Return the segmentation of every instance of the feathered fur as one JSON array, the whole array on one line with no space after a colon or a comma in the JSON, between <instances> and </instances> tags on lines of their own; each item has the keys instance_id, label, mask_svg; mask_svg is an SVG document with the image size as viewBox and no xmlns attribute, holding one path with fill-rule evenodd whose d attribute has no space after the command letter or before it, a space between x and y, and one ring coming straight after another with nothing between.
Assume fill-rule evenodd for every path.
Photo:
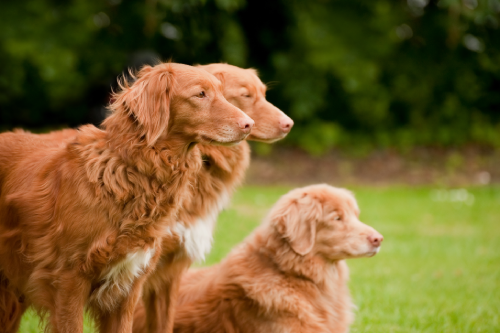
<instances>
[{"instance_id":1,"label":"feathered fur","mask_svg":"<svg viewBox=\"0 0 500 333\"><path fill-rule=\"evenodd\" d=\"M279 200L261 226L219 264L208 268L190 270L182 277L174 326L174 333L251 333L275 332L280 333L339 333L347 332L353 317L351 311L352 306L347 285L348 269L343 259L362 256L373 256L380 247L371 245L368 235L379 235L374 229L360 222L357 218L359 211L353 197L348 191L324 185L314 185L291 191Z\"/></svg>"},{"instance_id":2,"label":"feathered fur","mask_svg":"<svg viewBox=\"0 0 500 333\"><path fill-rule=\"evenodd\" d=\"M57 142L58 135L36 135L20 131L0 134L0 254L0 318L9 318L3 327L10 327L8 332L17 332L20 312L32 304L41 316L49 312L50 329L55 332L83 332L83 307L88 308L96 319L100 332L131 332L134 308L147 275L154 269L161 254L163 236L170 234L177 218L177 212L201 166L201 156L194 144L204 136L215 142L241 140L249 133L241 132L238 122L251 124L246 115L223 99L220 82L198 69L180 64L163 64L153 67L146 66L139 73L134 84L121 83L121 91L115 94L114 101L110 106L111 114L103 123L103 130L88 125L81 127L75 135L68 133L68 141ZM201 89L207 90L207 99L193 99ZM225 136L224 127L235 129ZM226 121L219 121L222 113Z\"/></svg>"},{"instance_id":3,"label":"feathered fur","mask_svg":"<svg viewBox=\"0 0 500 333\"><path fill-rule=\"evenodd\" d=\"M165 238L162 256L157 269L148 279L144 288L143 303L139 303L134 318L134 333L149 332L168 332L172 329L174 309L180 275L196 260L202 260L211 248L212 233L218 215L227 203L234 190L242 181L250 160L250 151L247 143L243 142L238 145L230 147L199 145L203 161L203 166L197 175L195 185L190 191L189 200L185 201L178 217L178 231L173 233L170 238ZM214 74L223 82L224 97L237 106L256 121L249 137L265 141L273 142L286 136L294 122L265 99L265 87L254 71L225 64L213 64L200 67ZM250 102L246 95L250 90L253 95ZM179 241L177 247L167 246L175 244L175 240ZM282 124L287 124L289 127L283 128Z\"/></svg>"}]
</instances>

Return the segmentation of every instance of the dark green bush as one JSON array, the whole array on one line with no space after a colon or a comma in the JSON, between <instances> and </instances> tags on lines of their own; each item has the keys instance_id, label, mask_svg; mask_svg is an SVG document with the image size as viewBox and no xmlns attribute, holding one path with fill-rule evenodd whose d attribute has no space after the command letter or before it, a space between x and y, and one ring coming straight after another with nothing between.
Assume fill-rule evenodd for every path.
<instances>
[{"instance_id":1,"label":"dark green bush","mask_svg":"<svg viewBox=\"0 0 500 333\"><path fill-rule=\"evenodd\" d=\"M408 147L419 145L461 145L471 143L500 147L500 0L409 0L405 1L383 0L286 0L186 0L69 0L64 2L52 0L7 1L0 3L0 127L4 130L19 126L35 129L77 125L88 122L99 122L117 76L126 68L154 62L155 58L191 64L221 62L259 69L262 79L270 85L267 98L294 118L296 125L287 142L319 155L333 146Z\"/></svg>"}]
</instances>

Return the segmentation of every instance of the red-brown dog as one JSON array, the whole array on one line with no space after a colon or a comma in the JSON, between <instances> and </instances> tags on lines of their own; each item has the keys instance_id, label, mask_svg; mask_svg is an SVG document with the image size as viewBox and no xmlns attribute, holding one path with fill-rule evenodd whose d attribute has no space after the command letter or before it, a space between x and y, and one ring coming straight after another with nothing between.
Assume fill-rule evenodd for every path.
<instances>
[{"instance_id":1,"label":"red-brown dog","mask_svg":"<svg viewBox=\"0 0 500 333\"><path fill-rule=\"evenodd\" d=\"M55 332L83 332L83 308L88 308L97 321L100 332L131 332L134 309L148 274L154 269L162 251L162 240L175 224L177 212L201 166L201 157L195 143L236 144L249 134L254 121L224 99L220 82L204 70L184 65L167 63L142 69L131 87L124 82L111 107L112 114L104 121L102 130L89 126L81 127L74 138L62 143L55 143L53 138L20 132L0 134L0 322L3 332L17 332L21 313L32 304L41 315L48 313L51 330Z\"/></svg>"},{"instance_id":2,"label":"red-brown dog","mask_svg":"<svg viewBox=\"0 0 500 333\"><path fill-rule=\"evenodd\" d=\"M134 320L134 333L144 332L168 332L172 330L173 317L180 276L194 260L203 260L211 247L213 231L217 216L227 202L235 187L241 183L250 158L248 143L243 142L238 145L230 147L199 145L204 162L203 167L197 175L190 197L179 212L178 223L171 236L164 239L162 256L156 270L148 279L144 287L143 304L139 303ZM241 109L255 121L255 125L247 139L266 142L273 142L286 136L293 125L293 121L265 99L266 88L252 69L243 69L225 64L213 64L201 67L219 78L223 83L223 89L226 99Z\"/></svg>"},{"instance_id":3,"label":"red-brown dog","mask_svg":"<svg viewBox=\"0 0 500 333\"><path fill-rule=\"evenodd\" d=\"M347 286L348 268L343 259L372 256L378 252L383 238L376 230L358 221L359 210L353 195L346 190L324 185L314 185L293 190L284 196L275 204L265 222L242 244L236 248L218 265L203 269L189 271L182 278L174 324L174 333L213 333L228 332L251 333L257 332L296 333L314 332L321 333L347 333L352 317L352 306Z\"/></svg>"}]
</instances>

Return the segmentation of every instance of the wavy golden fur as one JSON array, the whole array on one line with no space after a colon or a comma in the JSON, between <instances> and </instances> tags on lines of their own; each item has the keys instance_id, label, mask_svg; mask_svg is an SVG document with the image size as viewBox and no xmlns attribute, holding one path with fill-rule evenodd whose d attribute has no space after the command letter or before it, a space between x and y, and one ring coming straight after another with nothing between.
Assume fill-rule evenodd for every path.
<instances>
[{"instance_id":1,"label":"wavy golden fur","mask_svg":"<svg viewBox=\"0 0 500 333\"><path fill-rule=\"evenodd\" d=\"M0 134L0 325L7 332L17 332L22 312L31 304L40 315L49 314L49 329L55 332L83 332L83 311L86 306L97 320L99 332L131 332L134 308L146 278L155 267L162 252L162 240L177 220L177 212L201 166L201 157L196 142L232 143L241 141L248 135L253 121L223 98L220 82L204 71L190 66L168 63L142 68L132 86L122 82L122 90L116 94L110 109L112 114L103 122L103 130L88 125L81 127L75 135L70 134L67 141L58 142L55 136L36 135L20 131Z\"/></svg>"},{"instance_id":2,"label":"wavy golden fur","mask_svg":"<svg viewBox=\"0 0 500 333\"><path fill-rule=\"evenodd\" d=\"M196 176L196 185L192 188L189 196L190 200L185 201L179 212L178 220L184 230L195 227L200 228L199 223L205 224L203 230L211 240L211 235L217 216L234 190L242 181L250 160L250 151L247 143L243 142L238 145L230 147L199 145L204 162L200 171ZM157 269L148 279L144 288L143 303L139 302L134 319L134 333L159 332L168 332L172 330L173 317L179 280L181 275L195 259L201 259L210 248L201 238L194 239L198 248L197 258L193 256L178 234L174 234L171 238L166 238L161 259ZM293 121L265 99L265 86L260 80L254 70L240 68L225 64L213 64L200 67L215 75L223 82L223 89L225 98L255 120L255 124L248 138L268 142L273 142L286 136L293 125ZM178 247L167 246L175 244L178 239Z\"/></svg>"},{"instance_id":3,"label":"wavy golden fur","mask_svg":"<svg viewBox=\"0 0 500 333\"><path fill-rule=\"evenodd\" d=\"M348 269L344 259L376 255L383 237L373 229L358 220L359 210L352 194L346 190L324 185L314 185L290 191L277 202L262 225L219 264L208 268L190 270L182 278L174 324L174 333L217 333L224 332L253 333L257 332L296 333L314 332L321 333L333 333L347 332L352 319L351 302L347 285Z\"/></svg>"}]
</instances>

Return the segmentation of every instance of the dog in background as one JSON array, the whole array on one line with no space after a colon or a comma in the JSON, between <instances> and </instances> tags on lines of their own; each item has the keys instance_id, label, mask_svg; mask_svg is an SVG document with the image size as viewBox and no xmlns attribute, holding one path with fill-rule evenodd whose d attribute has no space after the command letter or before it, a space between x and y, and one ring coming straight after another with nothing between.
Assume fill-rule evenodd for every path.
<instances>
[{"instance_id":1,"label":"dog in background","mask_svg":"<svg viewBox=\"0 0 500 333\"><path fill-rule=\"evenodd\" d=\"M220 81L202 69L180 64L167 63L143 67L132 86L122 81L122 88L110 106L111 114L103 123L103 130L88 125L81 127L75 135L64 142L56 142L54 136L36 135L20 131L0 134L0 324L4 332L17 332L23 311L31 304L40 315L49 314L50 329L55 332L83 332L83 308L88 308L97 322L100 332L131 332L134 309L148 274L153 271L162 253L162 240L175 226L177 212L201 166L201 156L195 144L202 142L209 144L232 145L242 141L249 133L254 122L240 110L224 99Z\"/></svg>"},{"instance_id":2,"label":"dog in background","mask_svg":"<svg viewBox=\"0 0 500 333\"><path fill-rule=\"evenodd\" d=\"M347 285L349 271L344 259L374 256L379 250L383 237L375 230L359 221L359 209L353 195L347 190L324 185L314 185L290 191L274 205L264 223L240 245L233 250L220 264L207 268L190 270L182 277L174 325L174 333L267 332L286 333L323 332L335 333L347 332L353 317L352 306Z\"/></svg>"},{"instance_id":3,"label":"dog in background","mask_svg":"<svg viewBox=\"0 0 500 333\"><path fill-rule=\"evenodd\" d=\"M241 183L249 163L250 153L248 143L244 141L237 145L229 147L200 144L199 148L203 159L203 165L190 192L189 200L185 201L178 214L178 223L174 232L163 240L162 255L156 270L149 277L144 286L143 301L138 304L134 319L134 333L159 332L171 332L178 288L181 275L194 261L204 260L204 256L211 250L212 234L218 215L227 203L235 187ZM224 97L256 121L247 139L270 143L284 138L293 126L293 121L281 111L265 99L266 86L262 83L253 69L243 69L226 64L213 64L199 67L215 75L223 84Z\"/></svg>"}]
</instances>

